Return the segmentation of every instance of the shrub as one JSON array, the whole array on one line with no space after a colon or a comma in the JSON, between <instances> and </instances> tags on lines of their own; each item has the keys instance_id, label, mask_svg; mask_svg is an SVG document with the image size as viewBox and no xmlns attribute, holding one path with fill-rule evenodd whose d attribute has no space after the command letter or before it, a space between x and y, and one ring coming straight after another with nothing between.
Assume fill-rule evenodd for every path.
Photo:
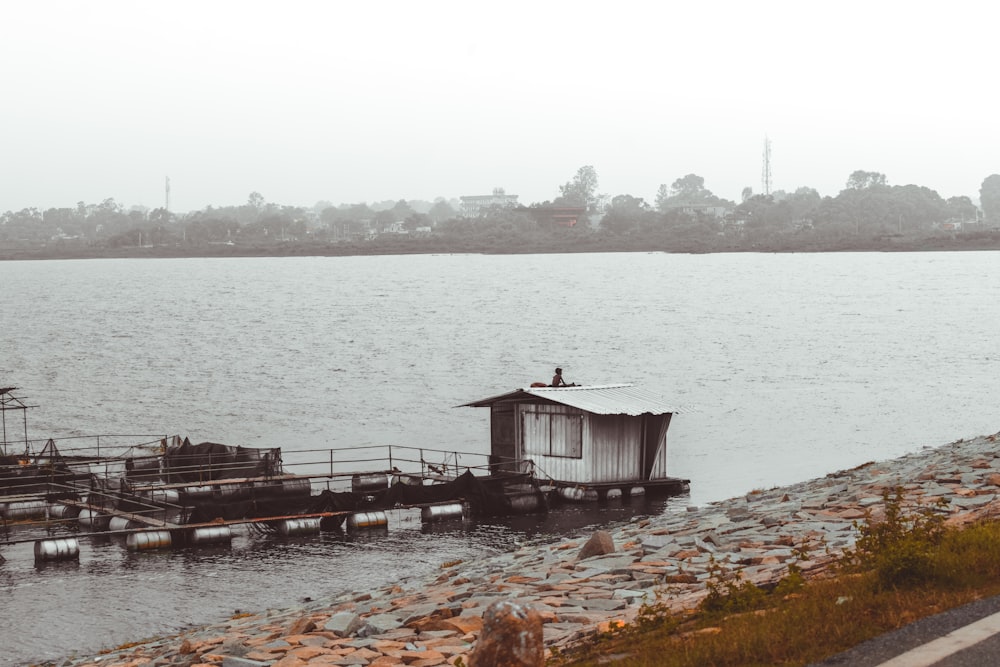
<instances>
[{"instance_id":1,"label":"shrub","mask_svg":"<svg viewBox=\"0 0 1000 667\"><path fill-rule=\"evenodd\" d=\"M897 487L893 494L888 490L883 491L884 517L877 521L869 509L862 523L854 523L859 534L854 549L846 551L842 563L849 569L857 571L869 570L874 571L878 585L889 588L911 585L938 578L938 572L935 563L936 550L945 533L944 517L933 508L922 504L905 509L902 489Z\"/></svg>"}]
</instances>

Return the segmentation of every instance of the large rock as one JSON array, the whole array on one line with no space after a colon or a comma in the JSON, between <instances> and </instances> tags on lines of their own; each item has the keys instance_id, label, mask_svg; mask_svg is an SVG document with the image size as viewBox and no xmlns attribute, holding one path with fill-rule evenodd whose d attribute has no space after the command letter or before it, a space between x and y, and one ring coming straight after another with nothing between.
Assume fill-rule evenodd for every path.
<instances>
[{"instance_id":1,"label":"large rock","mask_svg":"<svg viewBox=\"0 0 1000 667\"><path fill-rule=\"evenodd\" d=\"M333 614L324 626L324 630L332 632L339 637L347 637L352 635L363 627L364 623L358 615L351 612L344 611Z\"/></svg>"},{"instance_id":2,"label":"large rock","mask_svg":"<svg viewBox=\"0 0 1000 667\"><path fill-rule=\"evenodd\" d=\"M484 612L483 621L484 625L469 660L469 667L544 667L544 657L543 630L541 616L535 611L507 599L492 603Z\"/></svg>"},{"instance_id":3,"label":"large rock","mask_svg":"<svg viewBox=\"0 0 1000 667\"><path fill-rule=\"evenodd\" d=\"M581 560L595 556L609 554L615 552L615 545L612 537L607 531L596 531L584 546L579 553L578 559Z\"/></svg>"}]
</instances>

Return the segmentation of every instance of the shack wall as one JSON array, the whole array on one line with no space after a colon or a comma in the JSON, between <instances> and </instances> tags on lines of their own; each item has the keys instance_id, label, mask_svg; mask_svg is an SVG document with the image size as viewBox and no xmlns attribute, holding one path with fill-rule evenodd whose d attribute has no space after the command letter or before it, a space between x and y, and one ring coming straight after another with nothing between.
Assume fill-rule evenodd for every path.
<instances>
[{"instance_id":1,"label":"shack wall","mask_svg":"<svg viewBox=\"0 0 1000 667\"><path fill-rule=\"evenodd\" d=\"M623 415L590 415L591 468L590 482L610 482L636 480L642 479L641 457L642 429L642 417Z\"/></svg>"},{"instance_id":2,"label":"shack wall","mask_svg":"<svg viewBox=\"0 0 1000 667\"><path fill-rule=\"evenodd\" d=\"M594 415L575 408L559 405L521 404L518 410L517 428L518 448L523 456L534 461L541 475L567 482L590 483L642 480L642 418L624 415Z\"/></svg>"},{"instance_id":3,"label":"shack wall","mask_svg":"<svg viewBox=\"0 0 1000 667\"><path fill-rule=\"evenodd\" d=\"M587 447L587 430L588 415L579 409L561 405L533 404L520 404L518 408L518 417L517 421L519 449L524 457L533 460L541 475L564 481L586 481L589 463L586 457Z\"/></svg>"}]
</instances>

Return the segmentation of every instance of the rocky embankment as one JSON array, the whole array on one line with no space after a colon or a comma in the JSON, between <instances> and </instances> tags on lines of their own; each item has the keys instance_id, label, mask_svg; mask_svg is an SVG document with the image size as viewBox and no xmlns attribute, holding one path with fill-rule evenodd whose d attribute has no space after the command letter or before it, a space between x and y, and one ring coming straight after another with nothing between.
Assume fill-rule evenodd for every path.
<instances>
[{"instance_id":1,"label":"rocky embankment","mask_svg":"<svg viewBox=\"0 0 1000 667\"><path fill-rule=\"evenodd\" d=\"M237 615L222 623L193 629L179 635L142 642L92 657L72 657L56 664L66 667L98 665L115 667L221 665L228 667L313 667L333 665L434 667L463 661L467 666L482 631L484 611L500 600L541 617L545 649L563 648L608 626L633 619L644 601L657 601L680 610L693 607L704 597L712 567L738 568L746 579L762 585L781 579L794 561L806 574L821 572L855 537L854 521L882 510L884 492L901 487L907 499L928 504L941 500L952 524L1000 514L1000 438L998 434L926 449L891 461L873 463L790 486L760 491L698 508L635 521L592 536L524 547L514 552L471 562L444 564L436 578L348 594L287 609Z\"/></svg>"}]
</instances>

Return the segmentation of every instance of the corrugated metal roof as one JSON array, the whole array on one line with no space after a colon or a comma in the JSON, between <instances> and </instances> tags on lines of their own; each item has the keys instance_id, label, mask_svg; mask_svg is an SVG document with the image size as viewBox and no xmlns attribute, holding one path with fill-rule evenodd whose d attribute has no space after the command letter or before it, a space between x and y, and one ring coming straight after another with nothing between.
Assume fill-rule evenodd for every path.
<instances>
[{"instance_id":1,"label":"corrugated metal roof","mask_svg":"<svg viewBox=\"0 0 1000 667\"><path fill-rule=\"evenodd\" d=\"M611 385L592 385L572 387L531 387L468 403L459 407L486 407L498 402L534 396L596 414L609 415L623 414L633 416L649 413L656 414L693 412L692 408L673 404L653 393L636 387L630 384L613 384Z\"/></svg>"}]
</instances>

